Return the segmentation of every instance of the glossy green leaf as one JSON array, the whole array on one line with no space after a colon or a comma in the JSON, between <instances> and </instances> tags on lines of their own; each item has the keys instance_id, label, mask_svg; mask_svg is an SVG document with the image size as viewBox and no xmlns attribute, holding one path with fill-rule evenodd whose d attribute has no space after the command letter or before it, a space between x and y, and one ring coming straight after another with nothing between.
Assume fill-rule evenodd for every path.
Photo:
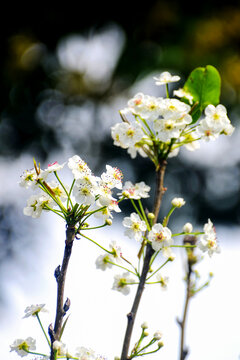
<instances>
[{"instance_id":1,"label":"glossy green leaf","mask_svg":"<svg viewBox=\"0 0 240 360\"><path fill-rule=\"evenodd\" d=\"M219 73L216 68L210 65L205 66L207 67L199 67L192 71L187 80L184 86L184 90L190 93L193 97L193 104L195 104L192 113L193 123L197 121L201 115L202 111L206 108L207 105L212 104L215 106L219 103L221 88L221 79Z\"/></svg>"}]
</instances>

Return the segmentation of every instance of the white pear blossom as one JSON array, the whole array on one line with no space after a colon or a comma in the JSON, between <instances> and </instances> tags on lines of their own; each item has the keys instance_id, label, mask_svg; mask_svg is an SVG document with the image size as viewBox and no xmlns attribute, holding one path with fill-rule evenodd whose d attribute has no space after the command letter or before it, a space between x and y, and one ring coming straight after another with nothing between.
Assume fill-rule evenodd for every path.
<instances>
[{"instance_id":1,"label":"white pear blossom","mask_svg":"<svg viewBox=\"0 0 240 360\"><path fill-rule=\"evenodd\" d=\"M166 250L172 243L172 237L171 239L172 234L170 229L167 227L163 227L163 225L159 223L158 223L154 225L148 235L149 242L150 240L152 244L152 248L156 251L158 251L164 248ZM165 254L168 258L169 257L165 250L164 255Z\"/></svg>"},{"instance_id":2,"label":"white pear blossom","mask_svg":"<svg viewBox=\"0 0 240 360\"><path fill-rule=\"evenodd\" d=\"M121 141L120 136L121 133L129 127L124 123L118 123L111 127L111 134L114 141L114 145L123 148L127 149L128 147L129 146L125 144Z\"/></svg>"},{"instance_id":3,"label":"white pear blossom","mask_svg":"<svg viewBox=\"0 0 240 360\"><path fill-rule=\"evenodd\" d=\"M154 122L153 127L156 132L156 138L163 142L167 142L174 138L176 139L179 138L182 130L182 127L177 125L175 121L172 119L159 119L155 121Z\"/></svg>"},{"instance_id":4,"label":"white pear blossom","mask_svg":"<svg viewBox=\"0 0 240 360\"><path fill-rule=\"evenodd\" d=\"M33 305L26 307L26 308L24 312L25 312L25 314L23 318L26 318L31 316L35 316L40 312L47 312L46 308L45 310L44 308L45 304L35 304L37 305Z\"/></svg>"},{"instance_id":5,"label":"white pear blossom","mask_svg":"<svg viewBox=\"0 0 240 360\"><path fill-rule=\"evenodd\" d=\"M34 218L38 218L41 216L42 210L43 210L45 206L47 206L51 207L55 205L55 203L51 197L44 193L43 194L33 195L27 200L27 205L23 210L24 215L28 216L32 216Z\"/></svg>"},{"instance_id":6,"label":"white pear blossom","mask_svg":"<svg viewBox=\"0 0 240 360\"><path fill-rule=\"evenodd\" d=\"M130 238L134 238L135 240L140 241L142 238L142 233L147 230L147 227L145 222L141 220L138 214L137 213L133 213L129 216L131 217L125 217L122 223L124 227L126 227L124 234Z\"/></svg>"},{"instance_id":7,"label":"white pear blossom","mask_svg":"<svg viewBox=\"0 0 240 360\"><path fill-rule=\"evenodd\" d=\"M192 133L183 134L183 135L180 139L183 143L185 148L189 151L194 151L200 148L199 135L197 132L190 132Z\"/></svg>"},{"instance_id":8,"label":"white pear blossom","mask_svg":"<svg viewBox=\"0 0 240 360\"><path fill-rule=\"evenodd\" d=\"M162 98L157 98L153 96L143 95L145 94L139 93L133 98L128 101L128 105L134 115L138 115L146 120L151 121L157 119L162 113L162 108L161 106Z\"/></svg>"},{"instance_id":9,"label":"white pear blossom","mask_svg":"<svg viewBox=\"0 0 240 360\"><path fill-rule=\"evenodd\" d=\"M109 245L110 250L113 254L112 255L114 259L117 263L121 263L122 261L122 257L121 259L122 253L121 246L117 245L116 241L112 241Z\"/></svg>"},{"instance_id":10,"label":"white pear blossom","mask_svg":"<svg viewBox=\"0 0 240 360\"><path fill-rule=\"evenodd\" d=\"M92 173L86 162L81 159L78 155L74 155L73 157L69 158L68 163L68 167L71 169L75 179L80 179L86 176L91 176L92 174Z\"/></svg>"},{"instance_id":11,"label":"white pear blossom","mask_svg":"<svg viewBox=\"0 0 240 360\"><path fill-rule=\"evenodd\" d=\"M182 88L177 89L179 90L175 90L174 89L173 94L176 96L181 98L184 97L188 100L191 105L192 105L193 101L193 96L188 92Z\"/></svg>"},{"instance_id":12,"label":"white pear blossom","mask_svg":"<svg viewBox=\"0 0 240 360\"><path fill-rule=\"evenodd\" d=\"M48 168L44 170L49 173L56 172L62 170L66 163L62 164L63 165L58 164L58 163L56 160L55 162L48 164Z\"/></svg>"},{"instance_id":13,"label":"white pear blossom","mask_svg":"<svg viewBox=\"0 0 240 360\"><path fill-rule=\"evenodd\" d=\"M134 124L124 123L120 124L122 125L121 130L119 134L119 139L121 144L124 144L124 146L129 147L133 146L138 142L141 140L144 135L144 134L140 125L136 122L132 123Z\"/></svg>"},{"instance_id":14,"label":"white pear blossom","mask_svg":"<svg viewBox=\"0 0 240 360\"><path fill-rule=\"evenodd\" d=\"M39 174L37 174L35 168L32 168L34 169L24 171L23 175L21 175L21 179L19 183L20 186L26 188L26 189L30 188L37 189L39 180L43 181L46 180L48 173L46 171L39 169Z\"/></svg>"},{"instance_id":15,"label":"white pear blossom","mask_svg":"<svg viewBox=\"0 0 240 360\"><path fill-rule=\"evenodd\" d=\"M213 224L210 219L208 219L208 223L205 224L203 230L204 230L204 234L201 236L199 241L197 244L198 248L204 252L206 252L207 251L210 257L212 256L214 252L219 253L220 251L220 249L217 242L215 226L214 228Z\"/></svg>"},{"instance_id":16,"label":"white pear blossom","mask_svg":"<svg viewBox=\"0 0 240 360\"><path fill-rule=\"evenodd\" d=\"M231 136L233 133L235 129L232 125L233 124L228 123L230 124L227 124L225 128L224 128L222 132L224 135Z\"/></svg>"},{"instance_id":17,"label":"white pear blossom","mask_svg":"<svg viewBox=\"0 0 240 360\"><path fill-rule=\"evenodd\" d=\"M106 165L107 172L104 172L101 176L102 181L107 184L107 185L110 189L115 188L122 189L122 181L123 175L121 171L116 167L113 167L109 165Z\"/></svg>"},{"instance_id":18,"label":"white pear blossom","mask_svg":"<svg viewBox=\"0 0 240 360\"><path fill-rule=\"evenodd\" d=\"M120 275L115 275L114 278L114 282L112 288L114 290L116 290L123 293L124 295L128 295L130 291L130 286L129 288L128 284L133 283L135 283L135 280L130 278L129 276L130 276L128 272L127 272Z\"/></svg>"},{"instance_id":19,"label":"white pear blossom","mask_svg":"<svg viewBox=\"0 0 240 360\"><path fill-rule=\"evenodd\" d=\"M172 119L176 121L180 121L178 120L181 119L181 122L187 124L191 123L192 119L188 113L190 112L191 108L189 105L177 99L169 98L165 98L162 105L163 107L163 115L164 119ZM184 116L189 115L186 117Z\"/></svg>"},{"instance_id":20,"label":"white pear blossom","mask_svg":"<svg viewBox=\"0 0 240 360\"><path fill-rule=\"evenodd\" d=\"M169 72L165 71L166 72L162 72L159 76L160 77L153 77L154 80L156 80L156 85L163 85L168 83L177 82L180 80L180 77L176 75L171 75Z\"/></svg>"},{"instance_id":21,"label":"white pear blossom","mask_svg":"<svg viewBox=\"0 0 240 360\"><path fill-rule=\"evenodd\" d=\"M148 156L144 150L144 149L148 148L148 145L144 144L144 146L142 145L140 145L137 143L133 146L128 147L127 151L133 160L134 159L135 159L137 155L138 154L144 158L146 158ZM142 141L144 138L143 136Z\"/></svg>"},{"instance_id":22,"label":"white pear blossom","mask_svg":"<svg viewBox=\"0 0 240 360\"><path fill-rule=\"evenodd\" d=\"M167 284L169 280L169 277L163 276L159 273L156 275L157 281L159 281L160 285L162 288L162 289L166 289L167 288Z\"/></svg>"},{"instance_id":23,"label":"white pear blossom","mask_svg":"<svg viewBox=\"0 0 240 360\"><path fill-rule=\"evenodd\" d=\"M53 343L53 349L56 350L57 350L57 355L62 356L66 355L67 352L66 345L60 341L56 340Z\"/></svg>"},{"instance_id":24,"label":"white pear blossom","mask_svg":"<svg viewBox=\"0 0 240 360\"><path fill-rule=\"evenodd\" d=\"M209 122L209 124L214 124L216 128L219 128L219 130L223 128L228 124L231 122L227 116L227 112L226 107L220 104L215 107L214 105L210 104L205 109L205 114L207 122Z\"/></svg>"},{"instance_id":25,"label":"white pear blossom","mask_svg":"<svg viewBox=\"0 0 240 360\"><path fill-rule=\"evenodd\" d=\"M75 356L80 360L95 360L95 352L91 349L83 347L78 347L76 350Z\"/></svg>"},{"instance_id":26,"label":"white pear blossom","mask_svg":"<svg viewBox=\"0 0 240 360\"><path fill-rule=\"evenodd\" d=\"M99 255L96 260L95 264L97 269L102 269L100 270L104 271L108 268L112 268L112 264L109 262L114 262L114 257L110 254L105 254L103 255Z\"/></svg>"},{"instance_id":27,"label":"white pear blossom","mask_svg":"<svg viewBox=\"0 0 240 360\"><path fill-rule=\"evenodd\" d=\"M216 125L212 122L209 123L205 117L203 120L201 120L196 130L197 134L197 136L202 137L200 138L206 141L213 140L217 139L223 129L218 126L214 126Z\"/></svg>"},{"instance_id":28,"label":"white pear blossom","mask_svg":"<svg viewBox=\"0 0 240 360\"><path fill-rule=\"evenodd\" d=\"M99 204L102 206L108 206L110 205L112 201L116 201L116 199L112 197L112 192L110 188L109 188L107 184L101 181L99 185L97 193L98 193L99 197Z\"/></svg>"},{"instance_id":29,"label":"white pear blossom","mask_svg":"<svg viewBox=\"0 0 240 360\"><path fill-rule=\"evenodd\" d=\"M128 198L137 200L143 198L148 198L149 196L149 194L148 194L151 189L150 186L146 185L144 181L139 182L141 183L132 184L132 182L130 181L126 181L124 185L121 193L118 193L119 196L125 196Z\"/></svg>"},{"instance_id":30,"label":"white pear blossom","mask_svg":"<svg viewBox=\"0 0 240 360\"><path fill-rule=\"evenodd\" d=\"M61 201L63 201L67 200L68 196L67 195L61 184L60 184L56 181L52 181L47 184L51 189L55 195L55 196L59 197ZM69 188L66 184L65 188L68 192L69 190Z\"/></svg>"},{"instance_id":31,"label":"white pear blossom","mask_svg":"<svg viewBox=\"0 0 240 360\"><path fill-rule=\"evenodd\" d=\"M172 206L179 208L180 208L185 205L185 200L182 198L174 198L171 202Z\"/></svg>"},{"instance_id":32,"label":"white pear blossom","mask_svg":"<svg viewBox=\"0 0 240 360\"><path fill-rule=\"evenodd\" d=\"M31 337L29 337L25 339L16 339L10 347L12 349L9 351L16 351L19 356L23 357L28 355L28 351L32 351L36 350L36 340Z\"/></svg>"},{"instance_id":33,"label":"white pear blossom","mask_svg":"<svg viewBox=\"0 0 240 360\"><path fill-rule=\"evenodd\" d=\"M79 178L75 183L73 190L73 194L76 200L79 204L87 205L91 205L94 204L95 200L95 196L97 193L98 188L94 177L90 175L91 176L88 176L83 178Z\"/></svg>"}]
</instances>

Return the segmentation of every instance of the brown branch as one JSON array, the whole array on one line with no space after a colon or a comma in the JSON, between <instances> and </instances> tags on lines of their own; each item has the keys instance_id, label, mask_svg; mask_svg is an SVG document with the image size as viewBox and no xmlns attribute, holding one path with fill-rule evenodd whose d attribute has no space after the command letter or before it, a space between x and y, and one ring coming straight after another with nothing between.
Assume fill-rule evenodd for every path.
<instances>
[{"instance_id":1,"label":"brown branch","mask_svg":"<svg viewBox=\"0 0 240 360\"><path fill-rule=\"evenodd\" d=\"M164 177L167 163L166 160L162 160L159 164L159 167L156 172L156 179L155 198L153 212L154 216L155 214L155 218L153 221L154 225L157 221L157 220L161 205L163 195L166 190L163 185L164 185Z\"/></svg>"},{"instance_id":2,"label":"brown branch","mask_svg":"<svg viewBox=\"0 0 240 360\"><path fill-rule=\"evenodd\" d=\"M129 349L132 332L137 312L141 298L144 288L145 283L149 268L149 264L152 256L154 252L150 244L147 244L146 253L145 257L142 271L136 295L134 299L133 305L131 310L129 314L127 315L128 321L127 327L124 340L121 358L121 360L125 360L128 358L127 356Z\"/></svg>"},{"instance_id":3,"label":"brown branch","mask_svg":"<svg viewBox=\"0 0 240 360\"><path fill-rule=\"evenodd\" d=\"M127 316L128 321L124 339L121 357L121 360L127 360L132 333L133 328L137 312L142 295L146 279L149 269L150 262L153 254L154 254L154 250L152 248L151 244L148 243L146 247L146 252L144 260L142 272L140 278L139 284L137 290L132 307L131 311ZM156 176L156 183L155 198L153 210L155 217L153 221L154 225L156 223L160 209L163 194L164 194L165 190L163 186L164 176L167 162L164 159L159 165Z\"/></svg>"},{"instance_id":4,"label":"brown branch","mask_svg":"<svg viewBox=\"0 0 240 360\"><path fill-rule=\"evenodd\" d=\"M185 330L186 324L186 320L189 302L191 295L191 276L192 270L190 265L189 268L187 276L187 288L185 301L183 318L181 322L179 322L179 324L181 329L181 333L180 352L180 360L184 360L186 357L188 353L187 347L186 349L184 346Z\"/></svg>"},{"instance_id":5,"label":"brown branch","mask_svg":"<svg viewBox=\"0 0 240 360\"><path fill-rule=\"evenodd\" d=\"M55 319L54 330L51 326L50 331L51 343L53 344L54 341L60 339L63 318L66 313L68 309L64 304L64 294L65 282L68 265L70 259L73 243L75 236L75 225L68 225L66 232L66 237L64 254L62 263L62 267L58 266L55 271L55 275L57 282L57 298L56 315ZM51 345L51 355L50 360L54 360L54 352ZM69 298L68 301L69 303Z\"/></svg>"},{"instance_id":6,"label":"brown branch","mask_svg":"<svg viewBox=\"0 0 240 360\"><path fill-rule=\"evenodd\" d=\"M186 325L186 321L189 304L189 301L192 295L191 292L191 288L192 284L191 281L191 277L193 270L193 265L196 263L197 259L194 254L194 248L189 248L191 249L186 249L188 258L187 259L188 270L187 271L187 276L186 280L187 284L186 295L185 300L183 317L182 321L178 321L179 324L181 329L180 353L180 360L184 360L187 357L188 353L188 349L184 346L184 342ZM184 244L196 245L196 237L194 236L185 236L184 239Z\"/></svg>"}]
</instances>

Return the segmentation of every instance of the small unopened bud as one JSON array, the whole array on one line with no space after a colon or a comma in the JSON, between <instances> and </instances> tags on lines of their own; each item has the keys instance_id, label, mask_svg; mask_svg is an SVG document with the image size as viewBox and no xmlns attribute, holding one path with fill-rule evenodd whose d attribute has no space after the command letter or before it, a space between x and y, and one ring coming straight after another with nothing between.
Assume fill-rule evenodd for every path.
<instances>
[{"instance_id":1,"label":"small unopened bud","mask_svg":"<svg viewBox=\"0 0 240 360\"><path fill-rule=\"evenodd\" d=\"M142 329L147 329L148 327L148 326L147 322L143 322L141 326Z\"/></svg>"},{"instance_id":2,"label":"small unopened bud","mask_svg":"<svg viewBox=\"0 0 240 360\"><path fill-rule=\"evenodd\" d=\"M171 202L172 206L179 208L185 205L185 200L182 198L174 198Z\"/></svg>"},{"instance_id":3,"label":"small unopened bud","mask_svg":"<svg viewBox=\"0 0 240 360\"><path fill-rule=\"evenodd\" d=\"M57 281L58 282L61 272L61 266L59 265L55 270L54 275Z\"/></svg>"},{"instance_id":4,"label":"small unopened bud","mask_svg":"<svg viewBox=\"0 0 240 360\"><path fill-rule=\"evenodd\" d=\"M175 254L171 254L168 258L169 261L174 261L176 256Z\"/></svg>"},{"instance_id":5,"label":"small unopened bud","mask_svg":"<svg viewBox=\"0 0 240 360\"><path fill-rule=\"evenodd\" d=\"M159 331L158 331L154 333L153 338L156 340L160 340L162 337L162 333Z\"/></svg>"},{"instance_id":6,"label":"small unopened bud","mask_svg":"<svg viewBox=\"0 0 240 360\"><path fill-rule=\"evenodd\" d=\"M211 279L214 275L213 272L209 272L209 276Z\"/></svg>"},{"instance_id":7,"label":"small unopened bud","mask_svg":"<svg viewBox=\"0 0 240 360\"><path fill-rule=\"evenodd\" d=\"M156 216L152 213L148 213L148 215L147 215L149 219L153 220L155 217Z\"/></svg>"},{"instance_id":8,"label":"small unopened bud","mask_svg":"<svg viewBox=\"0 0 240 360\"><path fill-rule=\"evenodd\" d=\"M149 336L149 334L145 329L143 333L143 334L145 337Z\"/></svg>"},{"instance_id":9,"label":"small unopened bud","mask_svg":"<svg viewBox=\"0 0 240 360\"><path fill-rule=\"evenodd\" d=\"M105 225L111 226L112 224L112 220L110 219L106 219L105 223L107 224Z\"/></svg>"},{"instance_id":10,"label":"small unopened bud","mask_svg":"<svg viewBox=\"0 0 240 360\"><path fill-rule=\"evenodd\" d=\"M69 310L70 306L71 303L69 298L67 298L63 307L63 309L65 313Z\"/></svg>"},{"instance_id":11,"label":"small unopened bud","mask_svg":"<svg viewBox=\"0 0 240 360\"><path fill-rule=\"evenodd\" d=\"M193 228L192 224L188 222L189 223L186 223L183 227L183 232L190 233L192 232Z\"/></svg>"},{"instance_id":12,"label":"small unopened bud","mask_svg":"<svg viewBox=\"0 0 240 360\"><path fill-rule=\"evenodd\" d=\"M129 195L130 197L128 190L127 192L126 190L122 192L122 195L127 198L129 198Z\"/></svg>"},{"instance_id":13,"label":"small unopened bud","mask_svg":"<svg viewBox=\"0 0 240 360\"><path fill-rule=\"evenodd\" d=\"M164 345L165 344L161 341L158 342L158 347L159 349L163 347Z\"/></svg>"}]
</instances>

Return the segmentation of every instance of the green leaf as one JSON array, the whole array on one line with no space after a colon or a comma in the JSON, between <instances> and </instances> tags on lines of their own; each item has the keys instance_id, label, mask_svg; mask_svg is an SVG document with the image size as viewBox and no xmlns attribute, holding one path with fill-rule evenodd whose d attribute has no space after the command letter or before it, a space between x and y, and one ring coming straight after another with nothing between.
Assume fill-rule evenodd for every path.
<instances>
[{"instance_id":1,"label":"green leaf","mask_svg":"<svg viewBox=\"0 0 240 360\"><path fill-rule=\"evenodd\" d=\"M199 67L192 71L184 85L183 89L188 92L193 96L193 103L195 104L192 112L193 124L197 121L201 115L203 110L210 104L212 104L215 106L219 103L221 88L221 79L219 73L216 68L210 65L205 66L207 67Z\"/></svg>"}]
</instances>

